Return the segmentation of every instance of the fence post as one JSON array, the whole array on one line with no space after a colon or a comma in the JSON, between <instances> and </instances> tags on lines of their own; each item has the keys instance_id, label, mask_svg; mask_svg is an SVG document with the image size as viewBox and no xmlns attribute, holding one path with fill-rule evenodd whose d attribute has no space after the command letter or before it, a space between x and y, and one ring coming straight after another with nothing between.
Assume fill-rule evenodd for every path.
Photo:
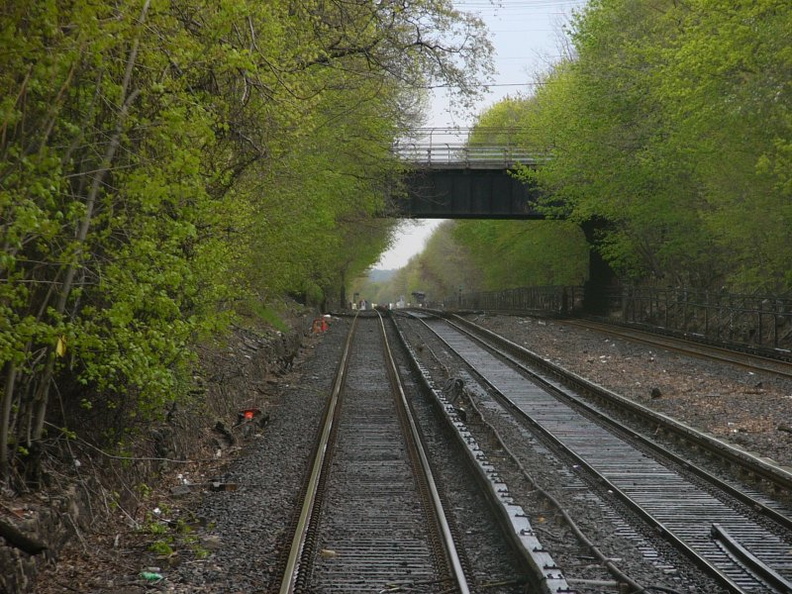
<instances>
[{"instance_id":1,"label":"fence post","mask_svg":"<svg viewBox=\"0 0 792 594\"><path fill-rule=\"evenodd\" d=\"M704 320L704 335L707 336L709 335L709 319L710 297L710 292L706 290L705 297Z\"/></svg>"},{"instance_id":2,"label":"fence post","mask_svg":"<svg viewBox=\"0 0 792 594\"><path fill-rule=\"evenodd\" d=\"M764 315L762 310L763 304L760 303L757 309L758 321L758 335L759 345L762 346L764 345L763 322Z\"/></svg>"},{"instance_id":3,"label":"fence post","mask_svg":"<svg viewBox=\"0 0 792 594\"><path fill-rule=\"evenodd\" d=\"M778 338L779 316L778 308L782 306L779 300L774 300L773 311L773 325L772 336L773 348L778 348ZM783 320L783 317L780 318Z\"/></svg>"}]
</instances>

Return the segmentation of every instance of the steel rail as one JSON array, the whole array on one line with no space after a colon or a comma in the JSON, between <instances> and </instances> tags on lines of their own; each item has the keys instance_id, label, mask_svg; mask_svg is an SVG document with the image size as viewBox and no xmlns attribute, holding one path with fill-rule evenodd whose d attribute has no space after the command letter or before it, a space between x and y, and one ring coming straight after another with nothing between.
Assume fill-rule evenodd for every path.
<instances>
[{"instance_id":1,"label":"steel rail","mask_svg":"<svg viewBox=\"0 0 792 594\"><path fill-rule=\"evenodd\" d=\"M478 417L496 439L500 447L520 470L523 475L536 491L556 509L580 543L590 550L612 576L638 593L647 589L618 567L614 560L605 555L596 544L587 537L571 516L568 511L555 496L540 486L506 442L498 429L487 420L481 409L471 397L468 401ZM426 322L425 318L410 314L412 318L416 320L430 332L434 333ZM429 349L436 361L440 364L440 359ZM568 583L573 583L573 580L568 578Z\"/></svg>"},{"instance_id":2,"label":"steel rail","mask_svg":"<svg viewBox=\"0 0 792 594\"><path fill-rule=\"evenodd\" d=\"M460 419L454 406L434 386L429 373L423 367L399 325L394 323L401 343L410 355L410 362L416 374L420 378L427 393L431 394L435 405L442 413L461 446L467 455L471 465L476 471L481 484L507 535L522 558L534 579L534 591L546 594L555 594L563 592L573 592L563 573L539 539L522 507L515 503L507 485L501 480L494 465L490 462L472 434Z\"/></svg>"},{"instance_id":3,"label":"steel rail","mask_svg":"<svg viewBox=\"0 0 792 594\"><path fill-rule=\"evenodd\" d=\"M785 529L792 531L792 517L783 514L702 468L692 464L687 460L642 434L626 427L587 402L561 391L541 378L536 378L546 388L565 400L569 401L593 417L624 433L655 453L665 457L674 463L710 483L720 490L753 509ZM709 435L699 434L700 439L688 439L700 447L708 444ZM511 355L505 355L519 368L533 376L534 373ZM754 468L746 462L766 463L762 460L754 459L743 463L746 470L754 473ZM467 334L480 341L475 334ZM650 421L656 422L653 416ZM484 340L482 344L488 344ZM463 328L458 328L464 332Z\"/></svg>"},{"instance_id":4,"label":"steel rail","mask_svg":"<svg viewBox=\"0 0 792 594\"><path fill-rule=\"evenodd\" d=\"M765 356L751 352L731 349L706 342L695 340L691 340L616 324L609 324L590 320L574 319L565 319L559 322L564 324L608 334L630 341L687 355L736 365L750 370L763 372L776 375L788 379L792 379L792 364L784 360Z\"/></svg>"},{"instance_id":5,"label":"steel rail","mask_svg":"<svg viewBox=\"0 0 792 594\"><path fill-rule=\"evenodd\" d=\"M576 407L586 412L589 416L597 419L617 431L638 442L656 455L662 456L671 461L679 467L710 483L720 490L765 516L787 530L792 531L792 519L721 479L704 469L692 463L649 438L634 430L630 429L590 404L565 392L561 391L555 386L535 374L518 360L510 355L501 354L520 369L529 374L546 389ZM459 329L489 348L493 347L474 335L466 332L463 328Z\"/></svg>"},{"instance_id":6,"label":"steel rail","mask_svg":"<svg viewBox=\"0 0 792 594\"><path fill-rule=\"evenodd\" d=\"M347 337L323 420L322 430L318 441L315 455L295 533L293 537L284 575L279 592L283 594L292 594L295 590L300 569L300 565L306 546L307 538L311 523L317 511L317 500L319 495L320 483L328 453L328 446L330 442L330 436L334 427L336 416L336 411L348 368L350 348L357 324L357 316L355 316Z\"/></svg>"},{"instance_id":7,"label":"steel rail","mask_svg":"<svg viewBox=\"0 0 792 594\"><path fill-rule=\"evenodd\" d=\"M618 495L620 500L672 543L698 566L717 578L725 588L736 594L744 592L741 586L734 582L725 572L708 561L634 500L617 485L606 477L590 464L585 458L569 447L561 439L514 404L509 399L502 395L511 408L527 418L533 427L559 448L572 457L580 467L585 468L590 475L597 477L597 481L607 486L609 492ZM572 397L565 395L554 385L525 367L511 356L503 353L497 348L498 354L532 376L536 382L549 392L558 395L563 395L565 400ZM757 502L754 509L759 509L783 526L789 528L789 519ZM662 450L662 454L677 458L677 463L692 471L697 469L688 462L677 457L632 431L628 431L631 437L639 437L657 449ZM446 320L452 326L489 350L495 348L476 335ZM757 571L756 565L748 563L744 566L763 577L770 576L768 583L774 583L771 572ZM499 343L507 340L481 328L490 339L496 339ZM721 481L702 471L702 476L713 480L718 488L722 487ZM456 348L445 340L442 336L438 336L449 348L456 352ZM493 385L483 376L476 374L497 391L497 387ZM734 497L734 490L729 486L728 490ZM752 502L755 500L740 498L744 501ZM603 414L596 416L607 418ZM609 424L616 423L612 419Z\"/></svg>"},{"instance_id":8,"label":"steel rail","mask_svg":"<svg viewBox=\"0 0 792 594\"><path fill-rule=\"evenodd\" d=\"M383 316L377 311L382 333L388 371L394 386L398 393L399 397L400 408L408 425L410 433L412 446L417 454L423 479L428 489L435 517L440 529L445 554L459 594L470 594L470 590L464 570L446 514L421 434L407 398L387 336Z\"/></svg>"},{"instance_id":9,"label":"steel rail","mask_svg":"<svg viewBox=\"0 0 792 594\"><path fill-rule=\"evenodd\" d=\"M329 400L325 411L312 465L295 529L279 592L281 594L293 594L304 590L307 577L304 573L310 571L311 562L305 558L311 554L311 542L321 510L323 496L322 492L329 473L333 436L338 427L342 396L350 366L350 352L359 316L356 315L346 341ZM413 459L419 483L426 499L426 509L434 516L431 525L439 533L436 539L442 552L442 559L453 583L454 592L460 594L471 594L463 566L440 496L421 437L420 431L410 409L405 391L399 375L381 315L377 312L383 340L387 373L390 380L407 445Z\"/></svg>"},{"instance_id":10,"label":"steel rail","mask_svg":"<svg viewBox=\"0 0 792 594\"><path fill-rule=\"evenodd\" d=\"M712 537L722 543L727 550L744 565L750 568L769 584L780 591L785 592L792 592L792 581L787 580L759 559L746 549L733 537L728 532L724 527L717 523L712 525Z\"/></svg>"},{"instance_id":11,"label":"steel rail","mask_svg":"<svg viewBox=\"0 0 792 594\"><path fill-rule=\"evenodd\" d=\"M619 501L670 542L675 548L681 552L698 567L716 578L725 589L732 594L745 594L744 590L727 575L700 555L691 547L666 527L630 497L612 481L603 475L580 454L566 445L564 440L518 407L484 376L475 368L471 366L471 371L475 374L493 390L499 393L504 402L512 412L521 416L526 419L535 433L543 438L548 445L552 445L556 451L561 451L573 459L576 465L585 470L589 476L594 477L611 494L617 496ZM445 343L448 348L459 355L457 349L442 337L438 335L439 339ZM481 340L465 332L465 335L483 344ZM460 331L465 331L446 320L445 321Z\"/></svg>"},{"instance_id":12,"label":"steel rail","mask_svg":"<svg viewBox=\"0 0 792 594\"><path fill-rule=\"evenodd\" d=\"M610 406L615 407L636 417L649 420L664 432L695 444L711 454L754 475L787 492L792 492L792 471L766 459L757 457L716 437L703 433L683 423L591 382L542 358L538 355L511 341L459 316L453 315L450 317L459 325L474 329L476 333L497 341L501 348L516 355L561 380L566 384L591 396ZM441 315L445 320L449 317Z\"/></svg>"}]
</instances>

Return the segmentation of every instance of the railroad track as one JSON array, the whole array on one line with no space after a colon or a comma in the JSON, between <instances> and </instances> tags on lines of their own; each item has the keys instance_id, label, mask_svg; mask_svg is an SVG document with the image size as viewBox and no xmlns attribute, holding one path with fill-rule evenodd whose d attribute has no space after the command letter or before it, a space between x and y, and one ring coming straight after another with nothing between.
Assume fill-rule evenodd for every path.
<instances>
[{"instance_id":1,"label":"railroad track","mask_svg":"<svg viewBox=\"0 0 792 594\"><path fill-rule=\"evenodd\" d=\"M753 480L757 487L768 493L785 495L792 502L792 472L764 458L759 458L720 439L696 430L661 413L652 410L634 401L609 391L547 361L541 357L463 318L453 316L455 321L483 337L496 341L501 349L571 387L613 414L631 419L646 432L665 439L669 442L677 441L683 449L698 449L712 459L720 461L722 467L730 473L743 479L747 477ZM700 357L706 357L705 351L698 351ZM683 344L678 352L684 352L687 347Z\"/></svg>"},{"instance_id":2,"label":"railroad track","mask_svg":"<svg viewBox=\"0 0 792 594\"><path fill-rule=\"evenodd\" d=\"M595 410L567 386L580 387L587 397L596 389L582 378L571 377L544 361L536 360L521 348L459 318L454 327L439 319L423 318L428 327L490 387L489 392L498 394L499 405L521 417L542 440L573 464L606 499L640 517L653 532L661 535L695 565L714 579L725 592L792 592L792 537L787 509L765 500L760 495L718 483L707 472L697 473L691 463L674 456L629 429L614 429L619 423L608 413L608 405ZM700 447L711 447L722 455L735 455L734 461L762 476L764 481L774 481L778 489L790 491L789 473L741 452L723 453L728 447L688 428L672 427L668 431L683 430L686 441L696 441ZM611 407L620 408L626 404L614 394L598 395L598 400L616 398ZM539 364L541 368L527 369L526 360ZM654 416L649 423L655 425L663 419ZM644 411L634 409L631 414L638 415Z\"/></svg>"},{"instance_id":3,"label":"railroad track","mask_svg":"<svg viewBox=\"0 0 792 594\"><path fill-rule=\"evenodd\" d=\"M748 351L740 351L722 346L694 340L683 340L679 338L620 325L581 319L564 319L563 324L607 334L623 339L678 353L736 365L757 372L771 373L792 380L792 359L788 351L773 351L766 349L767 356Z\"/></svg>"},{"instance_id":4,"label":"railroad track","mask_svg":"<svg viewBox=\"0 0 792 594\"><path fill-rule=\"evenodd\" d=\"M415 425L410 412L379 320L369 319L360 321L356 319L348 338L327 407L301 509L294 527L294 536L284 570L280 593L321 592L376 592L409 588L416 592L450 591L466 594L470 591ZM377 381L384 375L391 379L387 382Z\"/></svg>"},{"instance_id":5,"label":"railroad track","mask_svg":"<svg viewBox=\"0 0 792 594\"><path fill-rule=\"evenodd\" d=\"M437 414L444 407L421 388L413 376L401 379L411 364L401 347L396 354L390 345L396 331L386 326L379 314L360 315L355 319L346 342L317 441L300 509L291 529L293 538L278 570L283 576L279 594L340 592L345 594L399 592L461 594L477 593L516 594L524 592L525 584L533 584L532 592L543 594L572 592L546 552L529 550L542 548L533 536L503 530L503 514L516 513L515 525L531 530L522 510L507 503L502 491L504 485L488 473L474 440L465 440L451 407ZM460 493L447 494L443 485L461 479L456 486L483 501L477 481L490 488L493 503L478 504L460 503ZM482 568L482 550L474 551L475 562L468 560L470 547L483 547L484 539L497 541L490 554L500 562L509 557L509 568L497 570L492 562ZM442 461L440 454L456 451L457 461ZM476 513L458 513L466 505ZM429 453L426 440L432 440L434 451ZM465 447L472 455L465 461ZM458 438L448 438L455 431Z\"/></svg>"}]
</instances>

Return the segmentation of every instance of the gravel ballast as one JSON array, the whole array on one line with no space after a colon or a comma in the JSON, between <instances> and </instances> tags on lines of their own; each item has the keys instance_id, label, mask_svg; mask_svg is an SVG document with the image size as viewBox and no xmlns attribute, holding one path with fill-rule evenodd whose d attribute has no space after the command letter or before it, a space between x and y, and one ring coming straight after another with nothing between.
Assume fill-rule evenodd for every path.
<instances>
[{"instance_id":1,"label":"gravel ballast","mask_svg":"<svg viewBox=\"0 0 792 594\"><path fill-rule=\"evenodd\" d=\"M244 441L239 458L223 470L217 481L234 486L234 490L203 490L179 497L168 490L149 506L173 510L173 521L192 525L191 530L174 533L171 555L160 555L146 546L157 539L155 534L118 546L115 568L106 562L89 579L79 573L89 571L92 542L89 537L77 547L80 552L59 562L59 569L50 573L35 591L44 594L70 591L63 582L79 583L81 592L135 594L149 591L238 593L278 591L277 561L290 540L289 526L294 510L294 492L303 479L326 398L330 391L350 321L346 317L333 317L329 328L295 364L292 373L280 379L276 390L270 395L269 422ZM788 466L792 465L792 435L782 428L792 419L792 383L772 376L759 376L731 366L687 357L567 326L563 322L525 317L476 314L468 317L473 321L503 335L539 355L621 395ZM157 569L163 580L155 582L140 579L140 571ZM182 468L169 470L175 477Z\"/></svg>"},{"instance_id":2,"label":"gravel ballast","mask_svg":"<svg viewBox=\"0 0 792 594\"><path fill-rule=\"evenodd\" d=\"M782 466L792 466L792 433L788 430L792 415L792 382L770 374L759 374L731 365L686 356L566 325L562 321L516 316L475 314L466 316L472 321L504 336L546 359L615 392L703 431L740 446L758 455L772 459Z\"/></svg>"}]
</instances>

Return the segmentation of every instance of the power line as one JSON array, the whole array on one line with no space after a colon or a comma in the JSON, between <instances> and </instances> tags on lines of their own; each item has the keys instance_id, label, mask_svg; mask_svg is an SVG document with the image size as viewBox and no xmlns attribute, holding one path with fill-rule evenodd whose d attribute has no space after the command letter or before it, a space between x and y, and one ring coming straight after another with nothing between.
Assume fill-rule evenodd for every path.
<instances>
[{"instance_id":1,"label":"power line","mask_svg":"<svg viewBox=\"0 0 792 594\"><path fill-rule=\"evenodd\" d=\"M513 87L535 87L542 86L549 83L543 82L526 82L522 83L496 83L492 84L480 83L474 83L467 86L471 87L483 87L490 88ZM430 85L417 87L415 88L428 89L457 88L459 88L459 85L450 84L440 84L436 85Z\"/></svg>"},{"instance_id":2,"label":"power line","mask_svg":"<svg viewBox=\"0 0 792 594\"><path fill-rule=\"evenodd\" d=\"M556 9L549 14L560 13L567 9L579 7L586 4L586 0L562 0L558 1L550 0L538 0L534 2L506 3L491 4L493 3L472 1L468 2L455 2L454 5L459 10L471 12L486 12L489 14L514 14L515 12L526 13L533 12L534 14L537 10Z\"/></svg>"}]
</instances>

